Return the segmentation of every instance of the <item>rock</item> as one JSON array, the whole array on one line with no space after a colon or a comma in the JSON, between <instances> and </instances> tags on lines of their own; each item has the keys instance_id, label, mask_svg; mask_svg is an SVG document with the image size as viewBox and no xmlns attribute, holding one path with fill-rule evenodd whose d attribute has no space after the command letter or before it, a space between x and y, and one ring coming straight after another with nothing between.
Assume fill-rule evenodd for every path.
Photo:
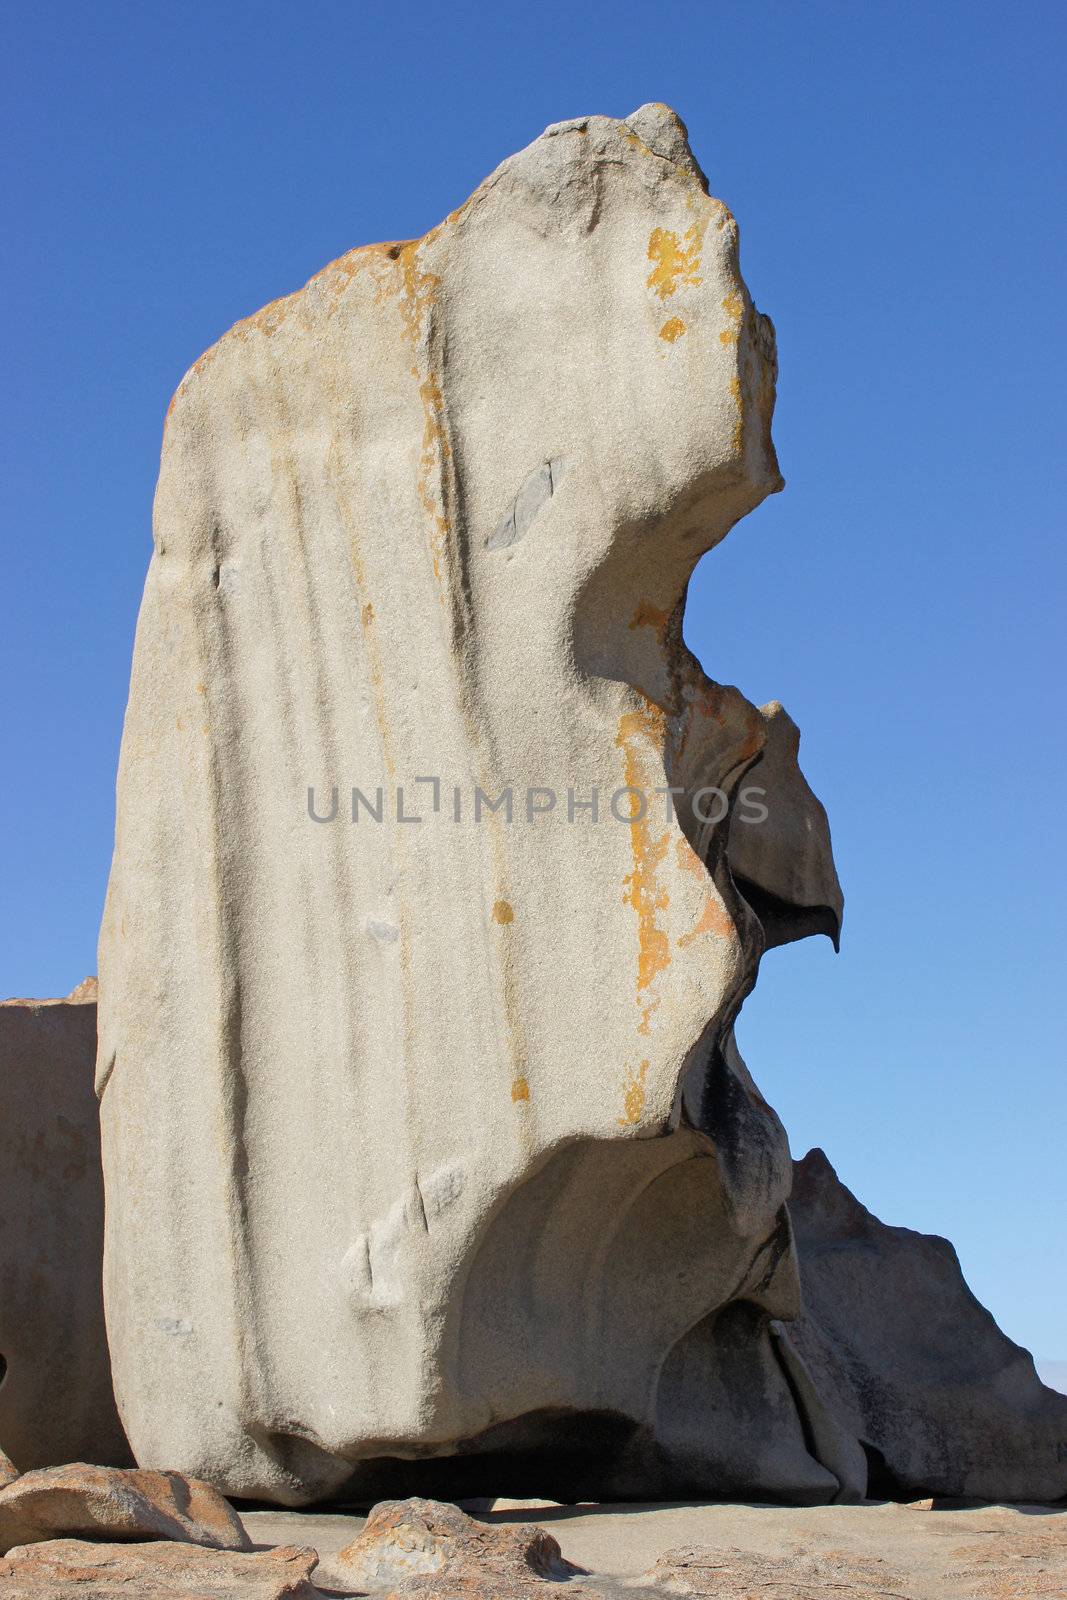
<instances>
[{"instance_id":1,"label":"rock","mask_svg":"<svg viewBox=\"0 0 1067 1600\"><path fill-rule=\"evenodd\" d=\"M0 1449L0 1488L4 1487L15 1480L19 1476L18 1470L6 1454Z\"/></svg>"},{"instance_id":2,"label":"rock","mask_svg":"<svg viewBox=\"0 0 1067 1600\"><path fill-rule=\"evenodd\" d=\"M840 1181L823 1152L816 1148L796 1165L791 1207L804 1288L804 1315L790 1330L826 1405L867 1450L871 1466L869 1493L911 1502L936 1497L978 1501L1053 1502L1067 1496L1067 1399L1040 1384L1030 1355L1007 1338L967 1288L954 1250L947 1240L884 1224L866 1210Z\"/></svg>"},{"instance_id":3,"label":"rock","mask_svg":"<svg viewBox=\"0 0 1067 1600\"><path fill-rule=\"evenodd\" d=\"M96 1035L95 980L87 979L66 1000L16 1000L0 1004L0 1077L4 1106L0 1131L0 1438L24 1471L84 1458L122 1466L132 1459L115 1407L104 1321L102 1286L103 1199L97 1103L92 1083Z\"/></svg>"},{"instance_id":4,"label":"rock","mask_svg":"<svg viewBox=\"0 0 1067 1600\"><path fill-rule=\"evenodd\" d=\"M787 1556L765 1555L733 1548L683 1547L666 1551L645 1575L645 1583L659 1592L724 1600L753 1600L766 1594L777 1600L825 1600L829 1592L838 1600L851 1600L869 1596L874 1600L903 1600L915 1592L905 1587L906 1579L878 1557L845 1550L813 1553L798 1549Z\"/></svg>"},{"instance_id":5,"label":"rock","mask_svg":"<svg viewBox=\"0 0 1067 1600\"><path fill-rule=\"evenodd\" d=\"M136 1540L155 1539L184 1541L230 1551L249 1550L250 1542L237 1515L225 1499L209 1484L174 1473L113 1469L78 1463L62 1467L25 1473L0 1492L0 1553L17 1546L63 1537Z\"/></svg>"},{"instance_id":6,"label":"rock","mask_svg":"<svg viewBox=\"0 0 1067 1600\"><path fill-rule=\"evenodd\" d=\"M405 1592L424 1589L421 1580L431 1578L445 1585L441 1593L472 1592L466 1585L484 1586L493 1596L536 1579L562 1583L581 1571L563 1559L557 1541L543 1529L525 1524L487 1526L466 1515L454 1505L415 1498L403 1501L385 1502L373 1508L363 1532L331 1561L331 1582L340 1578L352 1589L378 1591L398 1586Z\"/></svg>"},{"instance_id":7,"label":"rock","mask_svg":"<svg viewBox=\"0 0 1067 1600\"><path fill-rule=\"evenodd\" d=\"M832 855L829 826L825 810L805 780L798 763L800 730L777 701L759 709L764 721L765 741L759 762L753 769L745 800L732 814L728 848L729 866L741 893L760 918L767 948L816 934L826 934L838 946L843 914L843 898Z\"/></svg>"},{"instance_id":8,"label":"rock","mask_svg":"<svg viewBox=\"0 0 1067 1600\"><path fill-rule=\"evenodd\" d=\"M556 1509L563 1503L542 1497L525 1498L497 1497L487 1503L487 1508L495 1512Z\"/></svg>"},{"instance_id":9,"label":"rock","mask_svg":"<svg viewBox=\"0 0 1067 1600\"><path fill-rule=\"evenodd\" d=\"M686 586L697 560L782 482L770 437L776 368L773 330L740 279L736 222L708 189L674 113L648 105L623 122L597 116L556 125L491 175L461 208L419 241L358 248L226 335L185 377L169 411L120 769L116 848L100 945L101 1017L98 1071L109 1201L106 1296L117 1393L138 1460L203 1475L230 1493L294 1504L334 1495L549 1493L560 1499L737 1492L822 1501L846 1492L837 1468L816 1458L770 1323L800 1306L785 1200L792 1172L785 1133L739 1057L731 1027L771 934L736 886L727 861L731 810L762 751L789 788L789 828L805 824L803 867L781 876L786 836L752 859L779 901L800 892L822 923L839 912L826 826L796 769L793 725L707 678L680 636Z\"/></svg>"},{"instance_id":10,"label":"rock","mask_svg":"<svg viewBox=\"0 0 1067 1600\"><path fill-rule=\"evenodd\" d=\"M136 1544L95 1544L73 1539L62 1539L18 1548L0 1561L0 1579L4 1600L112 1600L227 1600L313 1600L320 1593L309 1580L318 1558L313 1550L286 1546L247 1555L210 1550L194 1545L170 1543Z\"/></svg>"}]
</instances>

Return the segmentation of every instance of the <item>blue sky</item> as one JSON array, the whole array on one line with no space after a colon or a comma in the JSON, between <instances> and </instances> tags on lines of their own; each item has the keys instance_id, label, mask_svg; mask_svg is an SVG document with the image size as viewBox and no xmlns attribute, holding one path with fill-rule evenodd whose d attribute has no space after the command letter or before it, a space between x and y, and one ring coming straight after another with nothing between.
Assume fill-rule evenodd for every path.
<instances>
[{"instance_id":1,"label":"blue sky","mask_svg":"<svg viewBox=\"0 0 1067 1600\"><path fill-rule=\"evenodd\" d=\"M686 630L711 676L786 705L803 729L802 762L829 810L847 903L843 954L816 940L771 954L738 1032L757 1082L785 1118L797 1154L819 1142L860 1197L886 1220L948 1235L973 1287L1010 1334L1044 1357L1066 1357L1067 1092L1064 1069L1065 750L1061 709L1065 483L1063 376L1063 10L1051 4L748 3L528 5L120 5L89 7L42 4L8 11L1 97L7 198L2 260L5 318L2 671L6 779L0 791L4 915L0 921L0 993L60 995L91 971L111 845L114 775L136 611L150 548L150 510L164 409L184 370L231 324L357 243L422 234L551 120L665 100L681 112L712 188L739 216L745 279L778 326L781 374L775 434L787 485L702 563L692 588Z\"/></svg>"}]
</instances>

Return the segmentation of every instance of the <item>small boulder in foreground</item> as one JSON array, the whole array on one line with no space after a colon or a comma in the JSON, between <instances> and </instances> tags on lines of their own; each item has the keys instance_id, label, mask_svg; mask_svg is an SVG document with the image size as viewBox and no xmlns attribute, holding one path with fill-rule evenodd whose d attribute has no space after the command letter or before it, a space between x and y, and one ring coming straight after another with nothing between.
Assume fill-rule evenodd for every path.
<instances>
[{"instance_id":1,"label":"small boulder in foreground","mask_svg":"<svg viewBox=\"0 0 1067 1600\"><path fill-rule=\"evenodd\" d=\"M288 1546L252 1553L214 1550L186 1543L100 1544L73 1539L59 1539L19 1547L0 1561L0 1592L6 1600L317 1600L319 1593L309 1580L318 1558L313 1550Z\"/></svg>"},{"instance_id":2,"label":"small boulder in foreground","mask_svg":"<svg viewBox=\"0 0 1067 1600\"><path fill-rule=\"evenodd\" d=\"M331 1561L332 1572L354 1588L381 1590L394 1585L404 1593L476 1595L482 1591L503 1598L515 1588L538 1580L563 1581L581 1571L563 1558L557 1542L546 1530L527 1524L489 1526L472 1519L455 1505L417 1498L384 1502L373 1508L363 1531Z\"/></svg>"},{"instance_id":3,"label":"small boulder in foreground","mask_svg":"<svg viewBox=\"0 0 1067 1600\"><path fill-rule=\"evenodd\" d=\"M171 1540L238 1552L252 1548L240 1520L226 1499L206 1482L177 1473L117 1469L77 1463L25 1473L0 1490L0 1554L19 1546L58 1539Z\"/></svg>"}]
</instances>

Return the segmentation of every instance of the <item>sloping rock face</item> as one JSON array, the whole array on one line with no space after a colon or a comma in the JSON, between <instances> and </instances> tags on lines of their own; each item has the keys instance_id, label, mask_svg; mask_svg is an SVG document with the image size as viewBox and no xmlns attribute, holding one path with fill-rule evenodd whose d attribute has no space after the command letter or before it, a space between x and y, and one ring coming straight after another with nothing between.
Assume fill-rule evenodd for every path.
<instances>
[{"instance_id":1,"label":"sloping rock face","mask_svg":"<svg viewBox=\"0 0 1067 1600\"><path fill-rule=\"evenodd\" d=\"M73 1539L61 1539L14 1549L6 1559L0 1559L0 1582L5 1600L131 1600L241 1600L315 1600L320 1592L309 1579L318 1560L314 1550L283 1546L263 1552L243 1554L215 1551L189 1544L95 1544Z\"/></svg>"},{"instance_id":2,"label":"sloping rock face","mask_svg":"<svg viewBox=\"0 0 1067 1600\"><path fill-rule=\"evenodd\" d=\"M117 1394L139 1461L204 1475L231 1493L297 1503L333 1494L549 1492L574 1495L753 1492L820 1501L842 1492L841 1474L815 1456L770 1324L800 1304L785 1202L792 1174L785 1134L739 1058L731 1028L767 940L835 927L840 906L824 816L796 768L795 728L709 679L681 641L685 588L696 561L781 482L769 431L775 383L774 333L740 279L735 220L709 193L674 113L652 105L623 122L597 117L558 125L498 169L457 212L419 241L357 249L225 336L179 386L167 424L119 780L117 842L102 938L99 1080L108 1193L106 1294ZM776 842L746 855L746 870L780 920L768 934L731 875L744 779L765 751L785 808Z\"/></svg>"},{"instance_id":3,"label":"sloping rock face","mask_svg":"<svg viewBox=\"0 0 1067 1600\"><path fill-rule=\"evenodd\" d=\"M871 1454L870 1492L908 1500L929 1495L997 1500L1053 1502L1067 1496L1067 1399L1041 1384L1030 1355L1007 1338L967 1288L953 1247L944 1239L882 1224L842 1185L822 1151L815 1148L797 1165L790 1207L802 1270L804 1313L790 1330L826 1405Z\"/></svg>"},{"instance_id":4,"label":"sloping rock face","mask_svg":"<svg viewBox=\"0 0 1067 1600\"><path fill-rule=\"evenodd\" d=\"M113 1397L104 1320L101 1268L103 1241L103 1195L97 1101L92 1087L96 1039L95 981L87 980L64 1001L15 1000L0 1005L0 1309L0 1442L21 1471L82 1458L123 1465L131 1460Z\"/></svg>"},{"instance_id":5,"label":"sloping rock face","mask_svg":"<svg viewBox=\"0 0 1067 1600\"><path fill-rule=\"evenodd\" d=\"M224 1550L247 1550L251 1546L238 1517L226 1500L211 1485L173 1473L111 1469L75 1462L67 1466L28 1473L0 1491L0 1554L14 1547L61 1536L131 1540L164 1539L193 1542Z\"/></svg>"}]
</instances>

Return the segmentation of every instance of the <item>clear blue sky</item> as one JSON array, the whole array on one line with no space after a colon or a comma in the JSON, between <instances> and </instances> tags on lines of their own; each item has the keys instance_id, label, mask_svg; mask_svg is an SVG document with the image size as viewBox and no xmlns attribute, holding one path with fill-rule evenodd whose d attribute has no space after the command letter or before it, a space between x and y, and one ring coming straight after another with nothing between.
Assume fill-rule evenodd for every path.
<instances>
[{"instance_id":1,"label":"clear blue sky","mask_svg":"<svg viewBox=\"0 0 1067 1600\"><path fill-rule=\"evenodd\" d=\"M0 146L7 171L3 261L3 744L0 993L61 995L91 970L112 839L114 774L164 410L183 372L227 327L357 243L422 234L550 121L663 99L681 111L712 186L740 218L744 276L778 326L781 370L776 436L787 485L701 566L691 594L687 634L710 674L760 701L780 697L803 728L803 764L829 809L847 905L843 954L816 940L772 954L739 1027L756 1081L784 1116L797 1154L819 1142L860 1197L886 1220L949 1235L976 1292L1037 1356L1067 1358L1067 1092L1064 1069L1065 750L1061 707L1064 553L1064 10L1055 4L851 3L547 4L102 4L24 4L6 11Z\"/></svg>"}]
</instances>

